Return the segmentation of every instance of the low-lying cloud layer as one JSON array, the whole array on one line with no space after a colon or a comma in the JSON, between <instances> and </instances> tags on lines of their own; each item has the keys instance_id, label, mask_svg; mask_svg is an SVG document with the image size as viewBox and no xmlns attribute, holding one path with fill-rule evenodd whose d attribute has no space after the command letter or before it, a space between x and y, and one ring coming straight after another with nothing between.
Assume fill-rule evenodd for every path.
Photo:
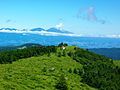
<instances>
[{"instance_id":1,"label":"low-lying cloud layer","mask_svg":"<svg viewBox=\"0 0 120 90\"><path fill-rule=\"evenodd\" d=\"M51 36L67 36L80 37L99 37L104 38L102 37L113 38L120 38L120 34L114 35L89 35L75 34L70 34L64 33L50 32L46 31L48 30L40 31L35 31L27 30L23 29L25 30L0 30L0 33L13 33L25 35L34 34L40 35Z\"/></svg>"},{"instance_id":2,"label":"low-lying cloud layer","mask_svg":"<svg viewBox=\"0 0 120 90\"><path fill-rule=\"evenodd\" d=\"M40 31L33 31L25 29L23 30L6 30L2 29L4 30L0 30L0 32L5 33L15 33L24 35L31 34L43 35L50 36L80 36L82 35L72 34L64 33L50 32L46 31L48 30Z\"/></svg>"}]
</instances>

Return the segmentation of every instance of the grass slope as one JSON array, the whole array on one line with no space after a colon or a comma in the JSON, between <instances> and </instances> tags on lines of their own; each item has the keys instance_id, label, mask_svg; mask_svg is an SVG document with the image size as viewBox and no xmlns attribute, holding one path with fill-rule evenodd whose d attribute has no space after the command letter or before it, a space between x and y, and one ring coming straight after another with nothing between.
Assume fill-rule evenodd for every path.
<instances>
[{"instance_id":1,"label":"grass slope","mask_svg":"<svg viewBox=\"0 0 120 90\"><path fill-rule=\"evenodd\" d=\"M73 69L78 68L82 69L83 68L82 65L73 60L69 57L68 56L64 57L57 57L57 55L53 54L51 54L49 58L47 55L37 57L33 57L25 59L22 59L18 61L14 62L11 64L1 64L0 67L0 90L35 90L56 90L55 87L56 84L61 74L64 74L65 77L68 85L68 89L71 90L95 90L95 89L87 85L80 82L81 78L79 75L73 73L69 73L68 70L70 69L75 70ZM73 48L75 47L69 47L68 46L67 51L73 51ZM60 49L57 50L60 51Z\"/></svg>"},{"instance_id":2,"label":"grass slope","mask_svg":"<svg viewBox=\"0 0 120 90\"><path fill-rule=\"evenodd\" d=\"M120 60L113 60L113 61L116 66L120 67Z\"/></svg>"}]
</instances>

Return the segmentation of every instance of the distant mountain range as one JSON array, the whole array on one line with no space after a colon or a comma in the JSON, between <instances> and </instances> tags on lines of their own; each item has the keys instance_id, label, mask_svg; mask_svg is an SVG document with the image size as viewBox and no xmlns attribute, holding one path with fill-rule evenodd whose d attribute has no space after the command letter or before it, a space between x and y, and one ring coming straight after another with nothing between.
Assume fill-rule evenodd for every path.
<instances>
[{"instance_id":1,"label":"distant mountain range","mask_svg":"<svg viewBox=\"0 0 120 90\"><path fill-rule=\"evenodd\" d=\"M31 31L44 31L46 29L40 28L35 28L31 29Z\"/></svg>"},{"instance_id":2,"label":"distant mountain range","mask_svg":"<svg viewBox=\"0 0 120 90\"><path fill-rule=\"evenodd\" d=\"M43 29L44 28L40 28L26 29L22 29L22 30L14 28L0 28L0 32L9 33L21 33L25 35L26 34L36 34L43 35L56 36L80 36L78 35L77 35L71 32L65 30L61 30L56 28L51 28L47 30Z\"/></svg>"},{"instance_id":3,"label":"distant mountain range","mask_svg":"<svg viewBox=\"0 0 120 90\"><path fill-rule=\"evenodd\" d=\"M91 51L101 55L103 55L110 58L117 60L120 60L120 48L93 48L88 50Z\"/></svg>"},{"instance_id":4,"label":"distant mountain range","mask_svg":"<svg viewBox=\"0 0 120 90\"><path fill-rule=\"evenodd\" d=\"M50 28L46 30L42 28L25 29L19 30L21 29L11 28L0 28L0 46L11 46L9 47L13 46L20 45L27 43L38 43L44 45L53 45L57 44L61 42L70 42L71 39L69 38L72 38L80 35L77 35L71 32L65 30L61 30L56 28Z\"/></svg>"},{"instance_id":5,"label":"distant mountain range","mask_svg":"<svg viewBox=\"0 0 120 90\"><path fill-rule=\"evenodd\" d=\"M16 30L18 29L12 28L0 28L0 30Z\"/></svg>"},{"instance_id":6,"label":"distant mountain range","mask_svg":"<svg viewBox=\"0 0 120 90\"><path fill-rule=\"evenodd\" d=\"M61 30L55 28L51 28L46 31L51 32L61 33L72 34L74 34L72 32Z\"/></svg>"},{"instance_id":7,"label":"distant mountain range","mask_svg":"<svg viewBox=\"0 0 120 90\"><path fill-rule=\"evenodd\" d=\"M42 45L34 43L28 43L18 46L0 46L0 53L2 51L6 51L18 49L22 49L32 47L37 46L41 47Z\"/></svg>"},{"instance_id":8,"label":"distant mountain range","mask_svg":"<svg viewBox=\"0 0 120 90\"><path fill-rule=\"evenodd\" d=\"M116 48L120 48L120 38L114 38L98 37L87 37L80 35L75 34L71 32L64 30L60 30L56 28L51 28L46 30L42 28L25 29L20 30L15 28L1 28L0 31L0 46L16 46L21 45L27 43L37 43L43 45L57 45L62 42L68 43L70 45L74 45L78 46L82 48L111 48L115 47Z\"/></svg>"},{"instance_id":9,"label":"distant mountain range","mask_svg":"<svg viewBox=\"0 0 120 90\"><path fill-rule=\"evenodd\" d=\"M0 28L0 34L1 32L8 33L22 33L23 35L30 34L47 35L45 36L69 36L84 37L92 37L107 38L120 38L120 34L105 35L91 35L87 34L89 35L76 34L72 32L66 30L62 30L57 28L52 27L54 28L50 28L46 30L47 29L39 28L26 29L22 29L10 28Z\"/></svg>"}]
</instances>

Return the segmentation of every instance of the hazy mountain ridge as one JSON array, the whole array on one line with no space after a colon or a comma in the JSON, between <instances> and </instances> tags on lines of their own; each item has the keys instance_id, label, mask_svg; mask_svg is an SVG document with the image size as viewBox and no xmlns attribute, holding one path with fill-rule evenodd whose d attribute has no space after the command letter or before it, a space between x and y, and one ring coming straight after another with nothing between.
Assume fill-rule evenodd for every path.
<instances>
[{"instance_id":1,"label":"hazy mountain ridge","mask_svg":"<svg viewBox=\"0 0 120 90\"><path fill-rule=\"evenodd\" d=\"M42 45L34 43L27 43L22 45L16 46L0 46L0 51L7 51L11 50L22 49L26 48L35 47L36 46L37 48L37 46L41 47Z\"/></svg>"},{"instance_id":2,"label":"hazy mountain ridge","mask_svg":"<svg viewBox=\"0 0 120 90\"><path fill-rule=\"evenodd\" d=\"M15 28L0 28L0 30L18 30Z\"/></svg>"},{"instance_id":3,"label":"hazy mountain ridge","mask_svg":"<svg viewBox=\"0 0 120 90\"><path fill-rule=\"evenodd\" d=\"M114 60L120 60L120 48L93 48L89 49L86 50L88 50L95 53L100 54L98 55L103 55ZM22 49L31 47L36 46L43 46L43 45L35 43L27 43L22 45L16 46L0 46L0 51L5 51L18 49Z\"/></svg>"},{"instance_id":4,"label":"hazy mountain ridge","mask_svg":"<svg viewBox=\"0 0 120 90\"><path fill-rule=\"evenodd\" d=\"M50 32L54 32L63 33L73 34L73 33L68 31L62 30L60 30L56 28L51 28L46 31Z\"/></svg>"},{"instance_id":5,"label":"hazy mountain ridge","mask_svg":"<svg viewBox=\"0 0 120 90\"><path fill-rule=\"evenodd\" d=\"M94 49L89 49L89 50L98 54L103 55L107 57L111 58L115 60L120 60L120 48L92 48Z\"/></svg>"},{"instance_id":6,"label":"hazy mountain ridge","mask_svg":"<svg viewBox=\"0 0 120 90\"><path fill-rule=\"evenodd\" d=\"M33 31L44 31L46 29L40 28L34 28L29 30Z\"/></svg>"},{"instance_id":7,"label":"hazy mountain ridge","mask_svg":"<svg viewBox=\"0 0 120 90\"><path fill-rule=\"evenodd\" d=\"M104 35L94 35L96 34L92 35L87 34L89 35L77 34L76 33L61 29L53 27L48 29L46 29L38 27L38 28L27 29L23 29L9 28L0 28L0 34L1 32L8 33L21 33L25 35L26 34L36 34L40 35L55 36L70 36L85 37L94 37L99 38L97 37L102 38L120 38L120 34L112 34L108 35L110 34L106 35L102 34Z\"/></svg>"},{"instance_id":8,"label":"hazy mountain ridge","mask_svg":"<svg viewBox=\"0 0 120 90\"><path fill-rule=\"evenodd\" d=\"M23 29L9 28L0 28L0 32L5 32L6 30L6 34L8 30L8 34L10 30L12 34L13 33L16 33L14 32L20 33L21 30L21 34L23 32L24 34L26 30L26 33L29 33L29 31L36 32L34 31L39 31L39 32L43 31L48 32L61 33L69 34L73 34L74 33L64 30L63 30L56 28L52 27L54 28L50 28L46 30L42 28L37 28L27 29ZM13 32L12 33L12 31L13 31Z\"/></svg>"},{"instance_id":9,"label":"hazy mountain ridge","mask_svg":"<svg viewBox=\"0 0 120 90\"><path fill-rule=\"evenodd\" d=\"M0 42L3 42L1 43L0 44L0 46L16 46L21 45L27 43L36 43L44 45L56 45L62 42L65 42L69 44L70 45L76 45L82 48L111 48L115 47L116 48L120 48L120 39L118 38L119 39L109 38L100 38L86 37L82 37L66 36L51 36L47 35L31 34L15 33L9 33L1 32L0 35L1 39L0 37Z\"/></svg>"},{"instance_id":10,"label":"hazy mountain ridge","mask_svg":"<svg viewBox=\"0 0 120 90\"><path fill-rule=\"evenodd\" d=\"M70 45L76 45L82 48L111 48L115 47L116 48L120 48L120 38L113 38L97 37L85 37L81 35L77 35L72 33L68 31L60 30L55 28L51 28L47 30L46 30L42 28L25 29L19 30L20 29L10 28L1 28L0 31L0 42L3 42L1 43L0 44L0 46L16 46L21 45L27 43L36 43L44 45L57 45L58 43L65 42L69 44Z\"/></svg>"}]
</instances>

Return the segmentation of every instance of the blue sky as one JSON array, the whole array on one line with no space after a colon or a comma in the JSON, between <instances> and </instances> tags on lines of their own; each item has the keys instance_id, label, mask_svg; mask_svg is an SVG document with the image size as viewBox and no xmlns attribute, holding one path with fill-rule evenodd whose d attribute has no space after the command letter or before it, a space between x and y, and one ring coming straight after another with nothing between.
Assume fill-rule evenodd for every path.
<instances>
[{"instance_id":1,"label":"blue sky","mask_svg":"<svg viewBox=\"0 0 120 90\"><path fill-rule=\"evenodd\" d=\"M120 10L120 0L0 0L0 28L5 27L12 27L20 29L25 28L29 29L32 28L39 27L47 29L51 27L56 27L56 25L61 27L62 29L70 31L78 34L91 35L105 35L120 34Z\"/></svg>"}]
</instances>

